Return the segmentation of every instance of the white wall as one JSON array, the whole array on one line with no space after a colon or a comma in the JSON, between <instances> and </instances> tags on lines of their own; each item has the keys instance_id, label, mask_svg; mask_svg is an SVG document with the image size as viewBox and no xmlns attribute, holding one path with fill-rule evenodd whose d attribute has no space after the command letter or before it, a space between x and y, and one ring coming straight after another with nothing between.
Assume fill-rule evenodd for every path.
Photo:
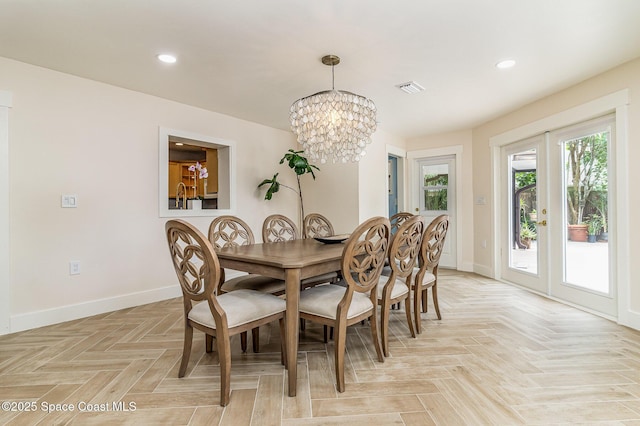
<instances>
[{"instance_id":1,"label":"white wall","mask_svg":"<svg viewBox=\"0 0 640 426\"><path fill-rule=\"evenodd\" d=\"M236 141L237 148L237 214L246 220L259 237L263 217L275 212L297 217L297 199L294 193L280 192L270 203L262 199L264 191L255 189L259 182L280 169L284 183L293 184L295 179L277 163L286 150L296 145L293 136L289 133L177 103L6 59L0 58L0 87L13 94L13 108L9 110L9 140L10 188L9 192L11 327L12 332L180 295L169 257L164 234L165 219L158 218L158 126ZM60 194L78 194L79 206L75 209L61 209ZM68 263L73 260L81 261L81 275L70 276ZM191 218L190 222L206 231L211 218Z\"/></svg>"}]
</instances>

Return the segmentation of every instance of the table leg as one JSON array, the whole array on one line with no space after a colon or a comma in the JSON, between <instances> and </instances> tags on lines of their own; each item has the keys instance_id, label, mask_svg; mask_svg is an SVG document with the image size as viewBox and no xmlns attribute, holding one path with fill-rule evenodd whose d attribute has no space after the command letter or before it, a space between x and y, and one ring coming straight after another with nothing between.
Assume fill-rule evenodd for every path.
<instances>
[{"instance_id":1,"label":"table leg","mask_svg":"<svg viewBox=\"0 0 640 426\"><path fill-rule=\"evenodd\" d=\"M299 310L300 280L300 269L287 269L285 274L286 310L286 343L288 379L289 396L292 397L296 396L297 375L297 359L299 332Z\"/></svg>"}]
</instances>

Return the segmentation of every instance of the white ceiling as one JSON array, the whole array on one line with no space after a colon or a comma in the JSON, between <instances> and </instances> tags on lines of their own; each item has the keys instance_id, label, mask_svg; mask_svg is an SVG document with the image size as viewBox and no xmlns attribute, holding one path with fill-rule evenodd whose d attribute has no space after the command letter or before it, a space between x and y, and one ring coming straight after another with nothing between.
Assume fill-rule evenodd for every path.
<instances>
[{"instance_id":1,"label":"white ceiling","mask_svg":"<svg viewBox=\"0 0 640 426\"><path fill-rule=\"evenodd\" d=\"M335 69L336 88L370 97L377 104L379 128L408 138L422 135L469 128L640 56L640 0L199 0L0 0L0 56L135 90L282 129L289 129L288 118L290 104L300 97L331 88L331 70L319 61L324 54L336 54L343 60ZM394 86L413 80L427 88L423 93L408 95ZM178 63L171 65L159 63L155 56L166 51L177 55ZM493 65L503 58L517 59L516 67L498 71Z\"/></svg>"}]
</instances>

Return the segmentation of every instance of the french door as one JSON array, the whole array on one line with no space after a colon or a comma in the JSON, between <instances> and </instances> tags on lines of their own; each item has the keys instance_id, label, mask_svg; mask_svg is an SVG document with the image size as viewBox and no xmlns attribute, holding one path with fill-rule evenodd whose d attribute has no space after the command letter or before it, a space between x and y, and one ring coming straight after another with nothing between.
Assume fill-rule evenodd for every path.
<instances>
[{"instance_id":1,"label":"french door","mask_svg":"<svg viewBox=\"0 0 640 426\"><path fill-rule=\"evenodd\" d=\"M501 172L502 182L501 194L502 216L502 276L508 280L561 300L613 317L617 316L617 305L614 272L610 266L613 262L612 238L615 234L608 231L615 228L610 211L615 205L615 196L608 191L613 185L610 166L615 140L613 115L543 134L502 148Z\"/></svg>"}]
</instances>

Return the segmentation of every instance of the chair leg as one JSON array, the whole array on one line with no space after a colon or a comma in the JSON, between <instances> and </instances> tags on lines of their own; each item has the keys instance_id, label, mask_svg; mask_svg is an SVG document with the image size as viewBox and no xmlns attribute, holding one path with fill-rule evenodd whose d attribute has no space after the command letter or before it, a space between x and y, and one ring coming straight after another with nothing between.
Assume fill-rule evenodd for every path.
<instances>
[{"instance_id":1,"label":"chair leg","mask_svg":"<svg viewBox=\"0 0 640 426\"><path fill-rule=\"evenodd\" d=\"M259 327L255 327L257 328L252 329L252 342L253 352L258 354L260 350L259 345Z\"/></svg>"},{"instance_id":2,"label":"chair leg","mask_svg":"<svg viewBox=\"0 0 640 426\"><path fill-rule=\"evenodd\" d=\"M377 307L376 307L373 312L369 322L370 322L372 339L378 358L378 362L384 362L384 358L379 335L378 330Z\"/></svg>"},{"instance_id":3,"label":"chair leg","mask_svg":"<svg viewBox=\"0 0 640 426\"><path fill-rule=\"evenodd\" d=\"M228 405L230 398L230 385L231 363L231 357L230 340L226 330L225 329L222 336L219 335L217 345L219 354L220 372L220 378L221 382L220 387L220 405L224 406Z\"/></svg>"},{"instance_id":4,"label":"chair leg","mask_svg":"<svg viewBox=\"0 0 640 426\"><path fill-rule=\"evenodd\" d=\"M324 343L328 343L329 339L333 340L334 338L334 327L329 326L327 325L323 325L323 339Z\"/></svg>"},{"instance_id":5,"label":"chair leg","mask_svg":"<svg viewBox=\"0 0 640 426\"><path fill-rule=\"evenodd\" d=\"M413 325L413 321L411 313L411 305L410 298L408 295L405 301L405 310L408 326L412 337L415 338L416 336Z\"/></svg>"},{"instance_id":6,"label":"chair leg","mask_svg":"<svg viewBox=\"0 0 640 426\"><path fill-rule=\"evenodd\" d=\"M414 308L413 306L414 321L416 329L416 334L421 334L422 330L421 329L421 287L416 287L418 288L414 288L413 295L413 300Z\"/></svg>"},{"instance_id":7,"label":"chair leg","mask_svg":"<svg viewBox=\"0 0 640 426\"><path fill-rule=\"evenodd\" d=\"M344 362L346 342L346 324L335 324L337 329L335 333L335 363L336 379L337 389L340 393L345 391Z\"/></svg>"},{"instance_id":8,"label":"chair leg","mask_svg":"<svg viewBox=\"0 0 640 426\"><path fill-rule=\"evenodd\" d=\"M209 353L213 352L213 336L206 334L205 347L206 352Z\"/></svg>"},{"instance_id":9,"label":"chair leg","mask_svg":"<svg viewBox=\"0 0 640 426\"><path fill-rule=\"evenodd\" d=\"M422 303L422 312L424 313L428 312L428 288L423 288L422 293L421 291Z\"/></svg>"},{"instance_id":10,"label":"chair leg","mask_svg":"<svg viewBox=\"0 0 640 426\"><path fill-rule=\"evenodd\" d=\"M182 359L180 367L178 376L179 378L184 377L188 364L192 345L193 333L193 328L189 324L185 324L185 331L183 349Z\"/></svg>"},{"instance_id":11,"label":"chair leg","mask_svg":"<svg viewBox=\"0 0 640 426\"><path fill-rule=\"evenodd\" d=\"M241 349L244 354L247 350L247 332L242 332L240 335L241 345Z\"/></svg>"},{"instance_id":12,"label":"chair leg","mask_svg":"<svg viewBox=\"0 0 640 426\"><path fill-rule=\"evenodd\" d=\"M438 320L441 320L441 316L438 303L437 290L437 281L432 287L432 297L434 306L437 316Z\"/></svg>"},{"instance_id":13,"label":"chair leg","mask_svg":"<svg viewBox=\"0 0 640 426\"><path fill-rule=\"evenodd\" d=\"M381 317L380 321L381 325L381 329L382 347L384 356L387 357L389 356L388 328L389 323L390 311L390 306L383 301L381 305Z\"/></svg>"},{"instance_id":14,"label":"chair leg","mask_svg":"<svg viewBox=\"0 0 640 426\"><path fill-rule=\"evenodd\" d=\"M287 363L286 360L286 339L285 322L284 318L280 318L279 323L280 332L281 346L281 361L282 365L284 365L286 370Z\"/></svg>"}]
</instances>

